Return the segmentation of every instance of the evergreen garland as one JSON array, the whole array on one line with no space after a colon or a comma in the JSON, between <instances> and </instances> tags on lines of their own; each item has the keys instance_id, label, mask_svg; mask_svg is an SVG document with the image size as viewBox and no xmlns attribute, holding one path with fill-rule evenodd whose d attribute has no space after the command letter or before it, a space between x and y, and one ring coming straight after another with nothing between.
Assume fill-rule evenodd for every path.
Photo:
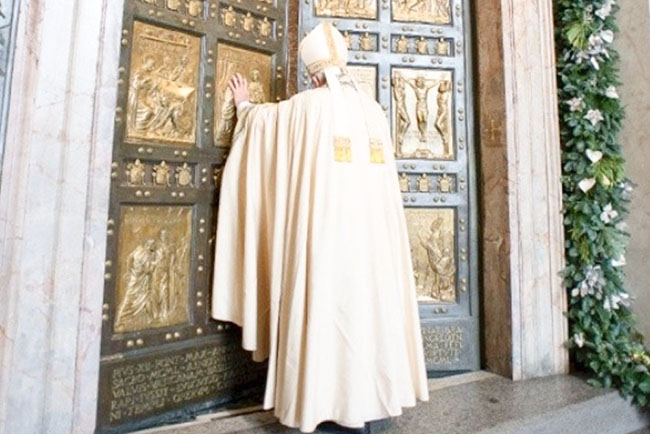
<instances>
[{"instance_id":1,"label":"evergreen garland","mask_svg":"<svg viewBox=\"0 0 650 434\"><path fill-rule=\"evenodd\" d=\"M570 345L576 362L593 374L590 383L597 386L618 388L624 396L643 406L650 406L650 357L633 325L635 321L630 308L629 296L624 287L624 267L628 235L624 221L632 187L624 172L624 161L617 137L621 129L624 113L617 91L619 57L612 45L616 33L615 13L619 10L614 0L555 0L556 37L562 150L565 245L567 265L563 275L565 285L569 293Z\"/></svg>"}]
</instances>

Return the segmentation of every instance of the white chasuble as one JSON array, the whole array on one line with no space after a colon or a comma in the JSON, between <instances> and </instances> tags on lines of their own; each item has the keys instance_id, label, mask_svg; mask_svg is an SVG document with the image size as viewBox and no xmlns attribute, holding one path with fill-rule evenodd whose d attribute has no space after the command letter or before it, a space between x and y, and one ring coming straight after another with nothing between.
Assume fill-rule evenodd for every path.
<instances>
[{"instance_id":1,"label":"white chasuble","mask_svg":"<svg viewBox=\"0 0 650 434\"><path fill-rule=\"evenodd\" d=\"M257 362L269 358L264 408L273 408L281 423L311 433L322 421L333 421L348 427L361 427L368 421L400 415L403 407L415 406L416 399L428 400L427 381L407 230L387 120L379 104L345 85L337 107L332 107L332 93L325 87L304 92L282 103L251 106L241 114L223 176L218 219L212 312L215 319L236 323L243 328L243 346ZM336 132L332 128L335 110L347 126Z\"/></svg>"}]
</instances>

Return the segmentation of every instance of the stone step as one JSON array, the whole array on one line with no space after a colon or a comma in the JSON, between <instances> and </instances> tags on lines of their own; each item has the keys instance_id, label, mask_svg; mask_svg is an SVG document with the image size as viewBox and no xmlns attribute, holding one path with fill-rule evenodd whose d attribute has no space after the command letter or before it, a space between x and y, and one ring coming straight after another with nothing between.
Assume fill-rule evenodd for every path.
<instances>
[{"instance_id":1,"label":"stone step","mask_svg":"<svg viewBox=\"0 0 650 434\"><path fill-rule=\"evenodd\" d=\"M616 391L592 388L577 376L560 376L517 382L483 372L478 372L440 379L430 380L431 397L429 402L419 404L414 408L405 410L404 415L398 418L369 423L363 431L348 430L332 425L321 425L316 433L413 434L435 433L440 434L500 434L504 433L521 434L555 434L560 433L583 434L628 434L650 426L650 414L639 410L620 397ZM263 412L258 407L200 416L195 422L150 430L140 431L140 434L294 434L300 431L288 429L278 424L271 412Z\"/></svg>"}]
</instances>

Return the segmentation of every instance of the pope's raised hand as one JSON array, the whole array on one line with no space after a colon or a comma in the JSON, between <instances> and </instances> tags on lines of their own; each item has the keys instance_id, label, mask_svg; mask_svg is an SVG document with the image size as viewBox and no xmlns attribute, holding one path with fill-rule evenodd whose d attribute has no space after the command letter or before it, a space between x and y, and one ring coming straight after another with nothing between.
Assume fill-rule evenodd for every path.
<instances>
[{"instance_id":1,"label":"pope's raised hand","mask_svg":"<svg viewBox=\"0 0 650 434\"><path fill-rule=\"evenodd\" d=\"M235 104L238 106L241 102L248 101L249 99L248 83L245 77L244 77L239 73L232 77L229 83L229 88L232 92Z\"/></svg>"}]
</instances>

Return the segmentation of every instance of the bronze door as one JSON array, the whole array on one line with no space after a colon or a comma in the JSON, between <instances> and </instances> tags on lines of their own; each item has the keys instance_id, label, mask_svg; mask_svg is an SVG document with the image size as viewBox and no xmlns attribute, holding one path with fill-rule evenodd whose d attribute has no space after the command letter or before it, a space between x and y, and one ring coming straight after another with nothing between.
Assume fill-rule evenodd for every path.
<instances>
[{"instance_id":1,"label":"bronze door","mask_svg":"<svg viewBox=\"0 0 650 434\"><path fill-rule=\"evenodd\" d=\"M364 90L381 104L391 122L397 165L409 230L420 309L427 367L432 375L475 370L480 367L478 324L477 235L472 93L469 0L311 0L301 6L301 35L305 34L323 19L331 21L346 37L350 51L350 70ZM299 89L309 88L309 78L303 64L299 72Z\"/></svg>"},{"instance_id":2,"label":"bronze door","mask_svg":"<svg viewBox=\"0 0 650 434\"><path fill-rule=\"evenodd\" d=\"M113 158L104 300L97 431L102 432L121 432L185 417L231 400L262 384L266 367L250 362L250 355L241 350L238 332L234 327L211 320L209 316L217 190L221 170L230 144L235 110L230 93L225 91L228 78L239 71L249 78L255 102L273 101L284 96L286 6L284 0L125 0Z\"/></svg>"}]
</instances>

